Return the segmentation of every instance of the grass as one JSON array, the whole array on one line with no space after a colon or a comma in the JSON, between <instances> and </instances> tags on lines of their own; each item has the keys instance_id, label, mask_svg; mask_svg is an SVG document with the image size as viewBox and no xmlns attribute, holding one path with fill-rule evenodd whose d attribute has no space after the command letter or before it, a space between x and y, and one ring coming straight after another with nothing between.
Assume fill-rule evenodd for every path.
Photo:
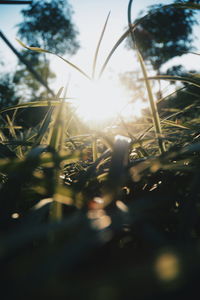
<instances>
[{"instance_id":1,"label":"grass","mask_svg":"<svg viewBox=\"0 0 200 300\"><path fill-rule=\"evenodd\" d=\"M2 110L0 114L4 125L0 129L1 150L0 167L1 184L0 189L0 250L1 270L4 275L1 288L5 300L21 295L25 298L34 299L38 296L53 299L128 299L161 299L170 297L176 299L190 296L198 290L198 279L200 271L200 228L199 191L200 139L198 122L188 121L184 124L179 110L165 112L165 116L159 116L150 85L150 80L179 80L199 87L200 83L199 78L166 76L149 78L142 58L139 54L140 63L152 113L143 117L141 126L127 121L120 116L117 128L107 132L90 130L81 123L62 96L64 90L60 89L55 97L46 101L22 104ZM45 114L36 125L28 128L19 125L19 116L22 110L41 109L46 108ZM95 76L99 48L107 25L109 14L100 37L93 63L92 77L66 60L64 61L90 80ZM100 72L101 77L111 57L118 46L138 24L131 25L129 21L130 27L119 40L109 54ZM199 4L176 4L171 7L199 9ZM26 46L30 50L47 51ZM159 102L165 101L164 97Z\"/></svg>"}]
</instances>

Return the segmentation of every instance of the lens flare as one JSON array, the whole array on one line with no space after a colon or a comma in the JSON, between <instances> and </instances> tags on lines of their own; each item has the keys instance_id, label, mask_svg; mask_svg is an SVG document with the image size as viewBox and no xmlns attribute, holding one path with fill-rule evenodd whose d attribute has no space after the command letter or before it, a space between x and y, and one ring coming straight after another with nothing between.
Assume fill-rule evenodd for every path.
<instances>
[{"instance_id":1,"label":"lens flare","mask_svg":"<svg viewBox=\"0 0 200 300\"><path fill-rule=\"evenodd\" d=\"M129 91L118 82L116 82L109 80L101 80L97 81L84 82L84 84L81 84L77 90L76 97L78 101L78 104L76 112L79 117L84 121L88 123L95 124L101 124L105 122L112 121L120 115L127 120L132 120L132 118L138 118L142 116L142 110L147 107L147 104L140 100L136 100L133 104L131 101L131 96Z\"/></svg>"}]
</instances>

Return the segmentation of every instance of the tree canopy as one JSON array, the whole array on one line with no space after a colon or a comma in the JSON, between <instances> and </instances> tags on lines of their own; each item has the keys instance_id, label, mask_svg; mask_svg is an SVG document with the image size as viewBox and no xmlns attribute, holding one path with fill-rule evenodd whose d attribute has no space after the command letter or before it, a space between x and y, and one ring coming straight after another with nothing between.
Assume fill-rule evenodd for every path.
<instances>
[{"instance_id":1,"label":"tree canopy","mask_svg":"<svg viewBox=\"0 0 200 300\"><path fill-rule=\"evenodd\" d=\"M4 108L8 106L16 105L18 102L19 101L19 97L16 92L16 88L14 84L13 83L13 79L11 75L7 73L3 73L0 77L0 109Z\"/></svg>"},{"instance_id":2,"label":"tree canopy","mask_svg":"<svg viewBox=\"0 0 200 300\"><path fill-rule=\"evenodd\" d=\"M72 10L70 5L64 0L60 0L44 1L34 0L27 9L22 10L23 21L18 26L18 35L26 44L42 47L61 55L65 54L67 52L74 55L80 45L76 39L78 32L72 22Z\"/></svg>"},{"instance_id":3,"label":"tree canopy","mask_svg":"<svg viewBox=\"0 0 200 300\"><path fill-rule=\"evenodd\" d=\"M195 12L192 10L186 9L164 8L160 5L154 5L149 7L150 12L158 8L161 8L152 15L147 16L140 24L135 31L135 38L137 45L143 56L146 61L150 62L155 70L159 70L161 66L173 57L180 56L191 50L191 43L193 40L192 34L193 30L193 25L198 23L195 17ZM195 3L200 3L199 0L189 1ZM175 1L175 3L178 2L180 3L182 1Z\"/></svg>"},{"instance_id":4,"label":"tree canopy","mask_svg":"<svg viewBox=\"0 0 200 300\"><path fill-rule=\"evenodd\" d=\"M45 0L46 1L33 0L31 4L27 8L22 10L23 21L18 26L18 36L26 45L40 47L60 55L63 55L68 52L70 55L75 54L79 46L77 39L78 32L75 27L72 21L72 9L68 2L64 0L51 0L53 1ZM28 100L36 100L46 95L44 91L42 91L40 84L36 81L34 77L20 61L19 65L14 77L15 84L19 86L22 97L24 97ZM22 54L33 67L36 72L43 78L45 82L49 85L51 79L55 78L55 74L50 70L50 62L46 55L47 54L22 50Z\"/></svg>"},{"instance_id":5,"label":"tree canopy","mask_svg":"<svg viewBox=\"0 0 200 300\"><path fill-rule=\"evenodd\" d=\"M19 87L19 92L21 96L21 101L27 101L27 99L30 101L37 100L47 95L46 90L45 92L41 86L41 85L27 69L25 65L21 62L19 62L16 72L15 72L13 80L15 84ZM49 62L46 60L36 52L26 51L28 50L23 50L22 53L24 58L29 62L30 62L34 69L43 79L48 85L50 84L52 79L56 77L55 73L52 72L50 68Z\"/></svg>"}]
</instances>

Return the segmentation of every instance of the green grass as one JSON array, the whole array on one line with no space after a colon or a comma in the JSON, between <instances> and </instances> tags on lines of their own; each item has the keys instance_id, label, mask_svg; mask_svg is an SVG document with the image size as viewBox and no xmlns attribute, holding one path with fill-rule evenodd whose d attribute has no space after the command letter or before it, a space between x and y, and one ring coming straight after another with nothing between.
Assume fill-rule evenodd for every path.
<instances>
[{"instance_id":1,"label":"green grass","mask_svg":"<svg viewBox=\"0 0 200 300\"><path fill-rule=\"evenodd\" d=\"M181 111L177 109L164 109L159 115L150 84L150 80L177 80L200 87L199 77L175 77L167 76L148 77L142 57L139 53L139 60L148 97L150 109L139 122L128 122L119 115L117 128L107 132L88 129L74 113L61 88L54 98L32 103L25 103L2 110L0 113L3 124L0 129L0 181L0 251L1 269L4 276L2 283L2 294L8 299L22 295L29 299L43 298L58 299L166 299L170 297L176 299L186 296L190 296L198 290L198 279L200 272L200 198L199 180L200 150L199 119L186 120L181 116L194 106L187 106ZM46 108L45 116L34 126L20 126L19 116L22 111ZM94 57L92 75L88 75L78 67L63 59L69 65L73 67L89 80L95 77L98 54L109 16L107 16ZM119 45L142 20L130 26L113 48L104 63L99 76L101 77L111 57ZM195 4L176 4L171 7L198 9L200 6ZM47 52L45 50L24 46L30 50ZM166 98L160 99L159 104L165 102Z\"/></svg>"}]
</instances>

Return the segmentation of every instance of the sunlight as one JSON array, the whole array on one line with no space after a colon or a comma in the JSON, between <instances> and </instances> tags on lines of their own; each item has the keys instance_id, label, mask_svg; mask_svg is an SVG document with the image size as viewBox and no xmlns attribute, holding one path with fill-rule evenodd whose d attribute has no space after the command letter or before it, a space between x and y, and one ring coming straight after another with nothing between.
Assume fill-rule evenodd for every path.
<instances>
[{"instance_id":1,"label":"sunlight","mask_svg":"<svg viewBox=\"0 0 200 300\"><path fill-rule=\"evenodd\" d=\"M133 103L131 103L131 96L129 91L118 82L116 82L109 80L102 80L98 81L85 82L79 86L78 92L76 97L78 101L78 106L76 111L78 116L84 121L91 124L95 124L99 125L106 122L112 121L120 115L127 121L132 119L138 118L142 116L142 110L148 106L147 104L142 101L138 99Z\"/></svg>"}]
</instances>

